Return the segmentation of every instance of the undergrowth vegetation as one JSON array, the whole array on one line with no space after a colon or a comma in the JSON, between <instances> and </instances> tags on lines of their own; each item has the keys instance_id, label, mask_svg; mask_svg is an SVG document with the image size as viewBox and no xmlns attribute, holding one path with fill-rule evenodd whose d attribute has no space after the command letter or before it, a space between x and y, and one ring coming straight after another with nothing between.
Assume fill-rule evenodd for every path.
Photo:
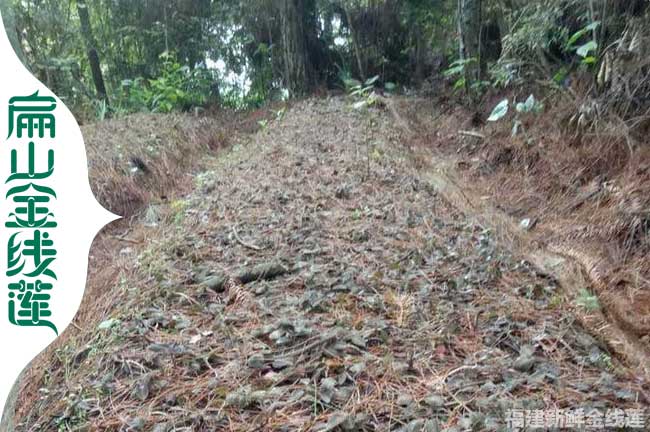
<instances>
[{"instance_id":1,"label":"undergrowth vegetation","mask_svg":"<svg viewBox=\"0 0 650 432\"><path fill-rule=\"evenodd\" d=\"M175 0L158 7L145 0L106 2L81 0L65 3L54 0L4 0L5 18L16 50L32 72L63 98L81 119L104 118L134 112L198 111L217 105L240 109L258 107L267 102L305 95L316 91L361 86L350 90L360 97L370 82L381 91L417 88L443 95L449 86L471 104L494 92L535 92L538 100L558 92L571 98L574 108L567 120L573 131L617 131L632 148L647 130L650 93L647 62L648 30L648 1L636 0L553 0L549 1L459 0L302 0L294 2L271 0L213 2L204 0ZM99 56L86 56L87 47Z\"/></svg>"},{"instance_id":2,"label":"undergrowth vegetation","mask_svg":"<svg viewBox=\"0 0 650 432\"><path fill-rule=\"evenodd\" d=\"M193 107L205 106L210 100L217 101L219 96L214 86L215 73L203 67L193 68L181 65L174 56L168 53L162 53L161 57L163 61L159 77L148 79L141 77L123 80L121 84L121 91L118 95L115 104L117 110L129 112L139 112L143 111L167 113L176 110L188 110Z\"/></svg>"}]
</instances>

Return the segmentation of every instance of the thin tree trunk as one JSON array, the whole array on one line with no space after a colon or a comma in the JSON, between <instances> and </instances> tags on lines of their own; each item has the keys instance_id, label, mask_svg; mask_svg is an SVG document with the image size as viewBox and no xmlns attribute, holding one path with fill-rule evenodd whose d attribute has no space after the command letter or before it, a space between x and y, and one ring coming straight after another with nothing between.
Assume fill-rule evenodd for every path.
<instances>
[{"instance_id":1,"label":"thin tree trunk","mask_svg":"<svg viewBox=\"0 0 650 432\"><path fill-rule=\"evenodd\" d=\"M365 82L366 78L366 74L360 49L358 41L358 37L353 24L351 15L348 7L344 1L343 6L344 12L345 12L352 39L353 47L355 51L355 55L359 72L361 79Z\"/></svg>"},{"instance_id":2,"label":"thin tree trunk","mask_svg":"<svg viewBox=\"0 0 650 432\"><path fill-rule=\"evenodd\" d=\"M466 85L470 86L481 79L483 74L483 62L481 58L481 29L482 25L481 0L459 0L459 26L461 34L461 47L465 60L472 60L465 64L466 80Z\"/></svg>"},{"instance_id":3,"label":"thin tree trunk","mask_svg":"<svg viewBox=\"0 0 650 432\"><path fill-rule=\"evenodd\" d=\"M105 101L108 106L109 102L101 69L100 59L96 47L96 42L93 35L89 17L88 7L85 0L77 0L77 10L79 15L82 33L86 46L88 59L90 64L92 75L98 98Z\"/></svg>"},{"instance_id":4,"label":"thin tree trunk","mask_svg":"<svg viewBox=\"0 0 650 432\"><path fill-rule=\"evenodd\" d=\"M465 45L464 43L465 37L463 25L463 0L458 0L457 13L457 27L459 44L458 49L459 47L459 60L462 61L466 60Z\"/></svg>"},{"instance_id":5,"label":"thin tree trunk","mask_svg":"<svg viewBox=\"0 0 650 432\"><path fill-rule=\"evenodd\" d=\"M427 44L424 38L425 34L417 23L413 24L415 30L415 65L414 80L417 87L421 86L425 78L424 73L424 66Z\"/></svg>"},{"instance_id":6,"label":"thin tree trunk","mask_svg":"<svg viewBox=\"0 0 650 432\"><path fill-rule=\"evenodd\" d=\"M165 50L168 54L169 52L169 45L168 24L167 7L166 3L163 3L164 21L164 28L165 46Z\"/></svg>"}]
</instances>

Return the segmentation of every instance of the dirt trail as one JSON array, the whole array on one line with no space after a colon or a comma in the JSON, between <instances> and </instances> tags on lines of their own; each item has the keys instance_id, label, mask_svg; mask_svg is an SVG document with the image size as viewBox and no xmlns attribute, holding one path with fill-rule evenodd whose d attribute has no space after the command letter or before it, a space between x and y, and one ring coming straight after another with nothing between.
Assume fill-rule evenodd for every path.
<instances>
[{"instance_id":1,"label":"dirt trail","mask_svg":"<svg viewBox=\"0 0 650 432\"><path fill-rule=\"evenodd\" d=\"M648 407L650 388L642 376L636 376L578 323L570 299L556 283L499 245L491 231L473 222L442 197L426 175L433 167L417 158L402 144L408 138L387 111L353 112L344 98L302 101L248 141L233 146L196 177L194 191L157 210L156 220L136 229L144 246L122 244L123 267L112 304L100 323L78 323L89 337L73 339L42 366L50 372L42 379L40 395L19 407L22 422L17 431L46 430L249 431L375 431L497 430L505 427L508 409L624 409ZM222 279L271 262L290 272L246 283L233 278L221 284Z\"/></svg>"}]
</instances>

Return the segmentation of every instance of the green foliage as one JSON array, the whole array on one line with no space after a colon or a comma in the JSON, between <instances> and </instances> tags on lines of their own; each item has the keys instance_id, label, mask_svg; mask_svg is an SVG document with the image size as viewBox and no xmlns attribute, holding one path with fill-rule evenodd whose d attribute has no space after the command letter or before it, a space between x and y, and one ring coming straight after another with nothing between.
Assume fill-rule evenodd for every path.
<instances>
[{"instance_id":1,"label":"green foliage","mask_svg":"<svg viewBox=\"0 0 650 432\"><path fill-rule=\"evenodd\" d=\"M536 99L532 93L528 97L525 102L520 102L516 104L516 111L523 114L530 113L540 113L543 109L543 104L536 100Z\"/></svg>"},{"instance_id":2,"label":"green foliage","mask_svg":"<svg viewBox=\"0 0 650 432\"><path fill-rule=\"evenodd\" d=\"M516 114L513 121L512 134L515 137L523 127L523 124L520 118L521 115L532 114L536 114L542 112L544 108L543 104L536 99L533 94L530 94L526 101L515 103L514 101ZM490 115L487 121L494 122L498 121L505 117L508 113L510 105L509 100L506 98L497 104Z\"/></svg>"},{"instance_id":3,"label":"green foliage","mask_svg":"<svg viewBox=\"0 0 650 432\"><path fill-rule=\"evenodd\" d=\"M453 62L447 70L443 71L443 77L454 79L453 88L455 91L463 89L470 90L476 94L481 92L491 84L488 81L475 79L468 83L467 80L467 75L468 68L479 61L475 58L471 58L467 59L460 59Z\"/></svg>"},{"instance_id":4,"label":"green foliage","mask_svg":"<svg viewBox=\"0 0 650 432\"><path fill-rule=\"evenodd\" d=\"M576 53L581 57L586 58L588 54L592 51L593 51L597 50L598 46L598 44L594 41L590 41L586 43L577 48Z\"/></svg>"},{"instance_id":5,"label":"green foliage","mask_svg":"<svg viewBox=\"0 0 650 432\"><path fill-rule=\"evenodd\" d=\"M597 63L597 57L589 54L593 52L597 54L598 48L598 43L593 39L584 43L579 46L575 47L575 51L578 56L582 58L581 63L587 65L591 65ZM565 48L567 51L573 49L576 42L594 31L599 27L600 21L596 21L591 23L572 35L569 39Z\"/></svg>"},{"instance_id":6,"label":"green foliage","mask_svg":"<svg viewBox=\"0 0 650 432\"><path fill-rule=\"evenodd\" d=\"M596 21L586 26L572 35L568 40L566 46L568 49L572 48L575 44L577 42L584 36L597 29L600 25L600 21Z\"/></svg>"},{"instance_id":7,"label":"green foliage","mask_svg":"<svg viewBox=\"0 0 650 432\"><path fill-rule=\"evenodd\" d=\"M348 92L351 97L357 100L353 105L353 109L360 109L366 107L372 106L376 101L377 96L374 90L376 84L379 79L378 75L367 80L363 83L355 80L348 80L346 83L346 87L348 88Z\"/></svg>"},{"instance_id":8,"label":"green foliage","mask_svg":"<svg viewBox=\"0 0 650 432\"><path fill-rule=\"evenodd\" d=\"M618 14L604 2L576 0L483 1L480 25L470 27L458 17L458 0L336 0L304 0L297 14L287 15L285 8L296 2L268 0L172 0L156 2L149 0L88 0L86 4L108 96L108 102L98 103L75 2L52 0L4 0L12 12L14 35L22 49L22 56L35 75L64 100L77 116L99 118L140 110L162 112L187 109L215 102L238 109L258 107L269 101L286 99L298 78L297 87L307 91L324 87L342 86L362 107L371 104L375 83L382 83L386 92L421 84L439 73L447 58L454 58L459 49L458 25L473 34L479 29L485 48L470 52L466 42L464 56L473 58L455 61L443 73L457 90L462 88L475 97L489 86L500 88L529 84L541 78L564 86L576 68L595 72L607 47L613 47L629 28L630 17ZM300 79L287 71L295 65ZM366 77L377 77L374 83L364 83ZM219 92L212 91L219 82Z\"/></svg>"},{"instance_id":9,"label":"green foliage","mask_svg":"<svg viewBox=\"0 0 650 432\"><path fill-rule=\"evenodd\" d=\"M127 79L122 82L122 92L119 103L126 111L170 112L174 110L187 110L193 107L205 105L208 101L215 78L210 71L201 67L192 69L188 66L182 66L171 54L163 53L162 57L164 61L159 77L152 79L147 79L140 77L132 80Z\"/></svg>"},{"instance_id":10,"label":"green foliage","mask_svg":"<svg viewBox=\"0 0 650 432\"><path fill-rule=\"evenodd\" d=\"M583 288L576 299L576 304L584 308L589 311L597 311L601 309L600 303L598 297L594 294Z\"/></svg>"},{"instance_id":11,"label":"green foliage","mask_svg":"<svg viewBox=\"0 0 650 432\"><path fill-rule=\"evenodd\" d=\"M542 73L544 78L552 78L557 84L562 84L571 71L579 65L590 66L599 63L599 48L598 31L604 24L600 21L594 21L587 3L574 0L565 1L555 0L548 1L534 0L522 7L513 9L507 16L512 28L503 38L503 54L497 65L491 71L492 83L498 87L523 84ZM575 26L584 22L588 23L576 31Z\"/></svg>"},{"instance_id":12,"label":"green foliage","mask_svg":"<svg viewBox=\"0 0 650 432\"><path fill-rule=\"evenodd\" d=\"M521 74L522 62L511 59L502 59L492 65L489 70L489 74L492 86L496 88L504 88L521 84L525 81Z\"/></svg>"},{"instance_id":13,"label":"green foliage","mask_svg":"<svg viewBox=\"0 0 650 432\"><path fill-rule=\"evenodd\" d=\"M367 80L363 84L359 83L354 85L350 88L350 96L357 96L363 98L368 96L375 88L375 84L380 77L377 75Z\"/></svg>"},{"instance_id":14,"label":"green foliage","mask_svg":"<svg viewBox=\"0 0 650 432\"><path fill-rule=\"evenodd\" d=\"M495 106L487 121L494 122L499 120L505 116L508 112L509 108L509 99L505 99Z\"/></svg>"},{"instance_id":15,"label":"green foliage","mask_svg":"<svg viewBox=\"0 0 650 432\"><path fill-rule=\"evenodd\" d=\"M471 58L469 59L460 59L452 62L449 68L443 72L443 76L450 78L454 78L455 80L453 87L456 90L461 89L466 87L466 68L469 64L476 63L477 59Z\"/></svg>"},{"instance_id":16,"label":"green foliage","mask_svg":"<svg viewBox=\"0 0 650 432\"><path fill-rule=\"evenodd\" d=\"M105 100L99 100L95 102L96 110L96 118L101 121L105 119L106 119L108 112L109 112L109 108Z\"/></svg>"},{"instance_id":17,"label":"green foliage","mask_svg":"<svg viewBox=\"0 0 650 432\"><path fill-rule=\"evenodd\" d=\"M561 24L564 10L560 2L555 1L547 2L533 1L512 12L509 19L513 22L511 31L503 37L503 57L525 61L539 62L540 53L550 52L553 46L563 47L567 45L569 34L569 30Z\"/></svg>"}]
</instances>

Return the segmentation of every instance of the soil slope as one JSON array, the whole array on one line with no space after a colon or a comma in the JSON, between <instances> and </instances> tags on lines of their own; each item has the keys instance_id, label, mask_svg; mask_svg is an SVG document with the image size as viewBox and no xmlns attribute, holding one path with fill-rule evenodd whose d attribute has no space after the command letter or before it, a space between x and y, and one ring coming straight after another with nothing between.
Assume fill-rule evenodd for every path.
<instances>
[{"instance_id":1,"label":"soil slope","mask_svg":"<svg viewBox=\"0 0 650 432\"><path fill-rule=\"evenodd\" d=\"M374 431L497 430L505 427L508 409L642 408L648 405L649 383L632 372L577 323L567 298L556 283L498 244L491 231L474 223L445 200L426 179L433 162L416 156L404 145L407 138L390 113L379 109L355 112L344 98L302 101L254 134L244 136L213 160L202 162L208 168L194 176L191 191L150 207L124 235L103 246L113 251L110 301L94 307L54 353L38 360L37 388L25 393L17 408L17 431L97 430L190 431ZM592 307L587 298L582 308Z\"/></svg>"}]
</instances>

